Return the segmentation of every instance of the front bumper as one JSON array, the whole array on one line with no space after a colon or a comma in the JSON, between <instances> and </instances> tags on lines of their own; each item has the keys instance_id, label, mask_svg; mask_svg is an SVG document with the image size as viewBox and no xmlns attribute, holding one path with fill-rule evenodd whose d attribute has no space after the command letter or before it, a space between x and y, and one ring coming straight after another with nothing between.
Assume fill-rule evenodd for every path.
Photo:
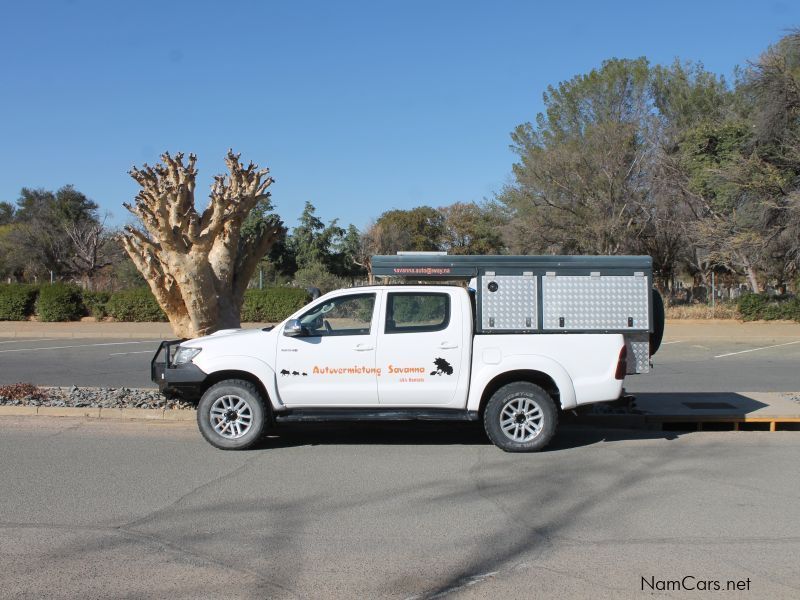
<instances>
[{"instance_id":1,"label":"front bumper","mask_svg":"<svg viewBox=\"0 0 800 600\"><path fill-rule=\"evenodd\" d=\"M162 341L151 361L151 380L158 385L160 391L166 396L172 398L179 398L190 401L199 399L202 394L203 385L208 375L192 362L176 366L172 362L177 348L184 340Z\"/></svg>"}]
</instances>

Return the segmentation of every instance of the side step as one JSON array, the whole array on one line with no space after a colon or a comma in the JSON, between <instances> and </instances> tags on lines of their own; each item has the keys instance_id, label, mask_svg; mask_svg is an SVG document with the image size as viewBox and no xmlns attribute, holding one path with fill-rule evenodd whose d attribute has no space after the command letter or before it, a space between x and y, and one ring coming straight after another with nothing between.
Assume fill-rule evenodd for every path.
<instances>
[{"instance_id":1,"label":"side step","mask_svg":"<svg viewBox=\"0 0 800 600\"><path fill-rule=\"evenodd\" d=\"M272 413L276 422L315 422L338 421L408 421L412 420L431 421L479 421L479 412L460 409L443 409L395 408L379 409L371 408L367 409L353 408L298 408Z\"/></svg>"}]
</instances>

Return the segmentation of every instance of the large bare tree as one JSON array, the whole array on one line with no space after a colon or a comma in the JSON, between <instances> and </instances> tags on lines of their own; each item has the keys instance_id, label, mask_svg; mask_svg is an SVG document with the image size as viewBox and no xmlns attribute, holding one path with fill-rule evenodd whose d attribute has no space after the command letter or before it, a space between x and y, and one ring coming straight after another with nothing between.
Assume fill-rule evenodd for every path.
<instances>
[{"instance_id":1,"label":"large bare tree","mask_svg":"<svg viewBox=\"0 0 800 600\"><path fill-rule=\"evenodd\" d=\"M141 187L133 205L123 205L140 220L141 228L127 226L122 237L124 248L147 281L156 298L169 319L175 334L181 337L197 337L220 329L240 327L240 312L245 291L258 262L286 231L275 214L243 232L243 223L256 207L270 206L268 188L273 182L268 169L260 169L251 162L246 168L239 160L240 155L229 150L225 160L229 174L215 176L207 208L200 214L195 208L196 155L190 154L186 165L183 153L161 155L162 162L154 166L133 167L130 174Z\"/></svg>"}]
</instances>

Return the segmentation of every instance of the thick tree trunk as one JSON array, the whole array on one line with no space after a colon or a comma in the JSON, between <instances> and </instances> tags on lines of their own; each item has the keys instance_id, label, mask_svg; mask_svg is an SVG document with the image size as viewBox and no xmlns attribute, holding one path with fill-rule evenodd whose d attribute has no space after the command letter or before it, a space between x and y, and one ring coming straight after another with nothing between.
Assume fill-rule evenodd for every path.
<instances>
[{"instance_id":1,"label":"thick tree trunk","mask_svg":"<svg viewBox=\"0 0 800 600\"><path fill-rule=\"evenodd\" d=\"M261 235L242 241L241 224L257 203L269 201L266 189L272 182L267 169L259 170L252 162L246 169L239 161L239 156L229 151L226 160L230 176L215 176L209 206L199 215L194 207L195 157L190 155L188 166L182 163L183 155L162 155L162 165L131 170L131 174L142 187L134 206L124 205L140 219L145 231L127 226L122 242L138 269L143 274L160 305L168 317L176 335L187 338L206 335L223 328L240 327L240 312L246 286L258 263L275 241L286 233L278 219L262 224Z\"/></svg>"}]
</instances>

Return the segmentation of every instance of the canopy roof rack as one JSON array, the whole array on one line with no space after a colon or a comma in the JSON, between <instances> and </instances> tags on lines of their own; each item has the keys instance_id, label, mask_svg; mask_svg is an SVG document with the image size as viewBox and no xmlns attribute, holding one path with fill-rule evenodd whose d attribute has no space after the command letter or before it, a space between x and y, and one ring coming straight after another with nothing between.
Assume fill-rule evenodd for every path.
<instances>
[{"instance_id":1,"label":"canopy roof rack","mask_svg":"<svg viewBox=\"0 0 800 600\"><path fill-rule=\"evenodd\" d=\"M372 274L379 277L401 277L415 279L436 279L441 280L468 279L489 273L504 275L543 274L554 272L575 275L583 275L598 272L605 274L629 274L636 271L652 276L652 260L650 256L526 255L449 255L438 253L418 253L404 252L397 255L376 255L372 257Z\"/></svg>"}]
</instances>

